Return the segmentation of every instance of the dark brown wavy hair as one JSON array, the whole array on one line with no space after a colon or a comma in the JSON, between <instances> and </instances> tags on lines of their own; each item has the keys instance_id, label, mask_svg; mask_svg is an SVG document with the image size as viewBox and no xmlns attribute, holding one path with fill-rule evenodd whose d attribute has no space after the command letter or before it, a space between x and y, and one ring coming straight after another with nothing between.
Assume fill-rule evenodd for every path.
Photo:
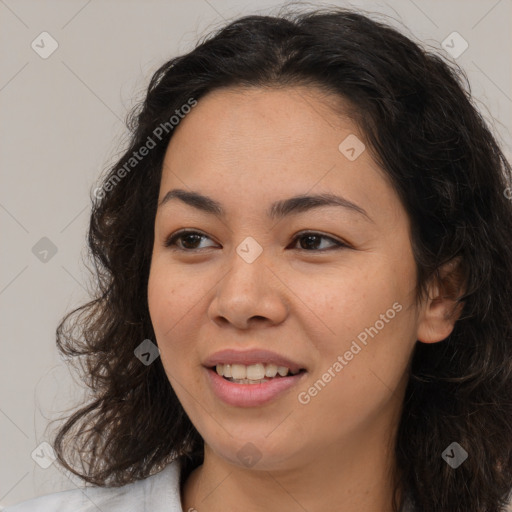
<instances>
[{"instance_id":1,"label":"dark brown wavy hair","mask_svg":"<svg viewBox=\"0 0 512 512\"><path fill-rule=\"evenodd\" d=\"M472 99L465 72L435 52L428 51L386 24L361 13L335 7L305 11L294 10L274 16L245 16L206 36L193 51L169 60L154 73L144 100L127 117L131 136L127 151L105 174L100 192L94 195L88 238L98 291L93 300L67 314L57 328L57 346L70 361L78 361L91 399L61 424L52 441L60 464L87 482L101 486L118 486L142 479L162 469L169 461L179 458L186 475L203 460L203 441L176 397L159 358L147 367L134 354L134 349L145 339L156 341L148 310L147 289L158 195L164 154L173 132L169 119L193 98L198 101L210 91L228 86L273 87L307 85L337 95L350 105L372 155L392 181L412 223L412 245L418 272L417 298L424 297L429 280L440 279L439 268L448 261L456 261L466 286L456 299L464 307L451 335L439 344L415 344L395 449L397 469L394 510L401 508L403 495L408 495L419 512L501 512L512 486L512 207L510 199L511 168ZM461 466L453 470L440 455L455 440L470 454ZM150 138L156 145L134 165L130 159ZM163 137L155 138L155 129L167 122ZM445 282L446 293L455 293Z\"/></svg>"}]
</instances>

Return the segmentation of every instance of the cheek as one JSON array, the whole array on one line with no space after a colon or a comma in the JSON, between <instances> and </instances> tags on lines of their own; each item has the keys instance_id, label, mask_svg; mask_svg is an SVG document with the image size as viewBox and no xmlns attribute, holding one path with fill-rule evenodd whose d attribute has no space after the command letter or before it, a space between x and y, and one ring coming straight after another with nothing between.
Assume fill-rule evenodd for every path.
<instances>
[{"instance_id":1,"label":"cheek","mask_svg":"<svg viewBox=\"0 0 512 512\"><path fill-rule=\"evenodd\" d=\"M391 319L392 313L387 314L388 324L379 319L366 323L361 323L360 327L344 334L333 344L323 347L322 358L307 383L298 391L302 393L299 402L302 409L301 422L304 430L314 432L318 427L318 418L329 418L329 422L322 422L325 436L334 438L344 432L348 434L370 424L387 411L392 411L394 401L401 401L401 387L407 380L407 366L413 347L409 333L409 318L403 308ZM383 309L382 313L386 313L387 309Z\"/></svg>"},{"instance_id":2,"label":"cheek","mask_svg":"<svg viewBox=\"0 0 512 512\"><path fill-rule=\"evenodd\" d=\"M320 337L317 341L322 342L322 352L329 352L329 346L337 352L346 345L348 350L351 340L366 329L372 327L378 321L378 331L390 333L393 329L399 306L393 308L393 304L398 303L405 307L405 300L409 301L408 293L404 293L402 282L409 279L406 269L402 269L401 272L382 263L382 259L378 255L368 258L349 269L333 272L321 279L310 279L304 277L303 289L308 289L306 297L311 309L316 313L317 323L323 325L327 335L325 339ZM396 277L403 274L403 279ZM384 321L380 316L385 315Z\"/></svg>"},{"instance_id":3,"label":"cheek","mask_svg":"<svg viewBox=\"0 0 512 512\"><path fill-rule=\"evenodd\" d=\"M170 283L170 276L166 275L162 267L157 262L153 261L150 272L148 283L148 307L152 323L157 339L163 336L172 326L175 309L175 294L174 283Z\"/></svg>"},{"instance_id":4,"label":"cheek","mask_svg":"<svg viewBox=\"0 0 512 512\"><path fill-rule=\"evenodd\" d=\"M148 284L148 306L153 327L165 369L179 356L179 361L186 357L186 348L192 346L186 342L188 337L186 326L190 324L186 320L188 315L193 314L193 309L200 299L200 293L186 282L179 272L158 257L154 257L151 268Z\"/></svg>"},{"instance_id":5,"label":"cheek","mask_svg":"<svg viewBox=\"0 0 512 512\"><path fill-rule=\"evenodd\" d=\"M184 272L182 268L172 264L165 254L156 252L153 256L148 285L148 306L155 331L169 334L184 316L193 313L193 309L201 299L204 291L194 274Z\"/></svg>"},{"instance_id":6,"label":"cheek","mask_svg":"<svg viewBox=\"0 0 512 512\"><path fill-rule=\"evenodd\" d=\"M154 255L148 283L148 302L151 319L160 353L161 362L168 379L179 401L186 412L203 431L202 418L207 407L201 398L200 390L202 385L201 376L202 369L199 364L199 356L194 340L197 336L197 322L193 315L198 314L204 292L200 286L190 286L190 277L179 271L162 258Z\"/></svg>"},{"instance_id":7,"label":"cheek","mask_svg":"<svg viewBox=\"0 0 512 512\"><path fill-rule=\"evenodd\" d=\"M415 310L411 307L410 281L414 276L414 267L404 262L400 271L395 267L383 264L365 265L365 272L354 268L352 272L340 273L338 279L331 279L328 286L310 288L312 296L322 297L315 305L323 321L329 328L329 335L313 338L318 356L317 362L307 388L303 390L311 397L311 410L327 408L342 422L352 422L346 415L347 410L354 412L356 417L364 417L371 409L375 410L390 398L394 391L402 382L415 341Z\"/></svg>"}]
</instances>

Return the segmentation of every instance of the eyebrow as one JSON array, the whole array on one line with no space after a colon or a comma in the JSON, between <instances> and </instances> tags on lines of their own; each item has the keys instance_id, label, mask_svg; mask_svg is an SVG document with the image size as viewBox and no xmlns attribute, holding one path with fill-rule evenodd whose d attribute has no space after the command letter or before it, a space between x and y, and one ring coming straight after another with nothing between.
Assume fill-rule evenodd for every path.
<instances>
[{"instance_id":1,"label":"eyebrow","mask_svg":"<svg viewBox=\"0 0 512 512\"><path fill-rule=\"evenodd\" d=\"M340 196L328 193L313 195L300 195L272 203L267 211L267 216L271 219L280 219L293 214L301 213L316 208L330 206L336 206L345 208L350 211L361 215L371 222L374 222L363 208L348 200ZM198 192L179 189L172 189L166 193L159 204L159 208L168 203L173 199L178 199L184 203L203 212L214 215L220 218L224 218L226 213L221 204L213 199Z\"/></svg>"}]
</instances>

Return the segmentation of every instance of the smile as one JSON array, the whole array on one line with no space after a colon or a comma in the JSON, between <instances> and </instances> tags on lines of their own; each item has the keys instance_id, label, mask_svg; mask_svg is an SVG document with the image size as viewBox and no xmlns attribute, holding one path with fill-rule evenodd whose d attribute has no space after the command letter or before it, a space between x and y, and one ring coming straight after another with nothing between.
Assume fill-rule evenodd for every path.
<instances>
[{"instance_id":1,"label":"smile","mask_svg":"<svg viewBox=\"0 0 512 512\"><path fill-rule=\"evenodd\" d=\"M307 373L304 369L292 375L286 367L280 367L258 363L254 365L245 366L236 364L232 365L226 364L207 369L209 385L215 395L226 404L237 407L258 407L275 400L302 381ZM269 372L270 377L265 376ZM225 375L231 373L231 377Z\"/></svg>"}]
</instances>

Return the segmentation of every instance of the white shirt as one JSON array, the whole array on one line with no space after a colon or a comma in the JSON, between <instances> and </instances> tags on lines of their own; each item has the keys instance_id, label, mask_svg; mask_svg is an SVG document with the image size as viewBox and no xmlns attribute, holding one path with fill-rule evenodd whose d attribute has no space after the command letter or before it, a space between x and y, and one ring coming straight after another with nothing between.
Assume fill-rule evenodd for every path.
<instances>
[{"instance_id":1,"label":"white shirt","mask_svg":"<svg viewBox=\"0 0 512 512\"><path fill-rule=\"evenodd\" d=\"M158 473L130 484L118 488L90 487L80 488L58 492L39 497L5 508L2 512L133 512L183 512L181 505L179 480L180 474L180 467L179 460L175 460Z\"/></svg>"}]
</instances>

